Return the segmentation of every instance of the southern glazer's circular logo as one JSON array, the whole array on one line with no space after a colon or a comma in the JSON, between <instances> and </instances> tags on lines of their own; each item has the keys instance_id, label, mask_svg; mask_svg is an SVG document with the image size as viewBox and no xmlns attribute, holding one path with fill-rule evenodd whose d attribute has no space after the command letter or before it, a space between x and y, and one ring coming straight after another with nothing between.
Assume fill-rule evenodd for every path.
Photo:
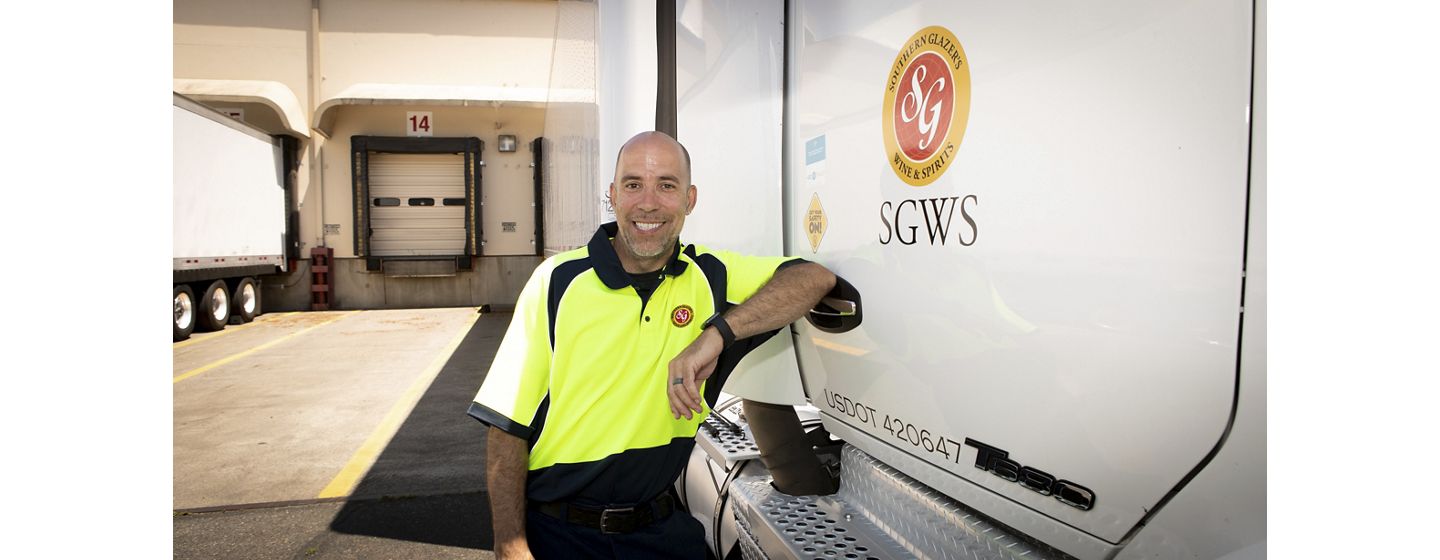
<instances>
[{"instance_id":1,"label":"southern glazer's circular logo","mask_svg":"<svg viewBox=\"0 0 1440 560\"><path fill-rule=\"evenodd\" d=\"M905 44L895 59L887 78L883 106L883 129L887 158L893 171L909 185L927 186L945 172L953 160L963 137L968 118L971 84L965 52L953 33L941 26L929 26L914 34Z\"/></svg>"},{"instance_id":2,"label":"southern glazer's circular logo","mask_svg":"<svg viewBox=\"0 0 1440 560\"><path fill-rule=\"evenodd\" d=\"M683 327L689 324L693 318L693 308L687 305L678 305L672 312L672 323L677 327Z\"/></svg>"}]
</instances>

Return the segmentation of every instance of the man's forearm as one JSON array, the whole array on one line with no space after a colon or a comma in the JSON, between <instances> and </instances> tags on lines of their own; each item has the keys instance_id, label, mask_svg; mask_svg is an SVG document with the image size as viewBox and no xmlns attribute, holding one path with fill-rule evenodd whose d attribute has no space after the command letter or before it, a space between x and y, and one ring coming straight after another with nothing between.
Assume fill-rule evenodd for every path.
<instances>
[{"instance_id":1,"label":"man's forearm","mask_svg":"<svg viewBox=\"0 0 1440 560\"><path fill-rule=\"evenodd\" d=\"M835 275L823 266L816 263L808 262L782 268L758 291L742 304L725 313L724 318L738 340L783 327L802 317L837 284Z\"/></svg>"},{"instance_id":2,"label":"man's forearm","mask_svg":"<svg viewBox=\"0 0 1440 560\"><path fill-rule=\"evenodd\" d=\"M525 531L525 491L528 457L528 449L525 441L494 427L489 427L487 444L487 477L494 533L494 550L499 558L530 557Z\"/></svg>"},{"instance_id":3,"label":"man's forearm","mask_svg":"<svg viewBox=\"0 0 1440 560\"><path fill-rule=\"evenodd\" d=\"M836 285L837 279L827 268L814 263L801 263L777 271L767 283L742 304L726 312L723 317L737 340L778 329L799 319ZM698 391L699 383L710 376L716 368L717 360L723 349L722 335L717 331L717 327L711 326L702 330L701 335L670 361L666 390L673 418L691 419L692 412L701 412L704 406Z\"/></svg>"}]
</instances>

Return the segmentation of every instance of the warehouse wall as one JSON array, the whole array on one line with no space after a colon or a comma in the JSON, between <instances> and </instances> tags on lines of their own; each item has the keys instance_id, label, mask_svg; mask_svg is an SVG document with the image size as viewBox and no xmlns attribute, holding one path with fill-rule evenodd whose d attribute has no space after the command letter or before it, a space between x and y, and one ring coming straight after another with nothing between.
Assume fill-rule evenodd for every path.
<instances>
[{"instance_id":1,"label":"warehouse wall","mask_svg":"<svg viewBox=\"0 0 1440 560\"><path fill-rule=\"evenodd\" d=\"M339 233L328 236L337 258L355 257L350 139L354 135L405 137L406 113L412 111L431 111L435 137L477 137L484 142L482 177L482 196L485 206L482 216L486 255L503 255L534 254L533 236L534 226L532 156L528 143L544 132L544 109L520 107L468 107L417 105L341 106L334 133L322 150L325 186L327 194L325 218ZM515 153L500 153L497 149L500 134L517 135L519 147ZM500 225L506 221L517 222L514 233L504 233Z\"/></svg>"},{"instance_id":2,"label":"warehouse wall","mask_svg":"<svg viewBox=\"0 0 1440 560\"><path fill-rule=\"evenodd\" d=\"M548 88L548 75L554 40L555 8L554 1L475 1L467 2L427 0L347 0L343 2L322 2L320 44L324 77L320 90L321 98L331 98L355 83L372 83Z\"/></svg>"},{"instance_id":3,"label":"warehouse wall","mask_svg":"<svg viewBox=\"0 0 1440 560\"><path fill-rule=\"evenodd\" d=\"M309 34L311 26L311 4L309 0L254 0L242 3L225 0L178 0L173 3L173 69L175 78L278 81L288 87L302 103L306 103L309 95Z\"/></svg>"},{"instance_id":4,"label":"warehouse wall","mask_svg":"<svg viewBox=\"0 0 1440 560\"><path fill-rule=\"evenodd\" d=\"M456 1L452 0L260 0L243 3L215 0L187 0L174 2L174 77L180 79L259 80L278 82L289 88L304 107L306 122L315 127L318 107L356 84L530 88L544 91L549 82L557 10L555 0ZM402 136L405 111L432 111L438 136L475 136L485 141L485 237L498 240L524 235L525 252L531 252L534 227L529 142L544 132L544 104L493 103L468 98L461 107L456 100L347 106L334 108L337 119L329 137L313 131L302 145L298 183L301 255L308 255L311 247L332 247L338 260L354 256L353 210L349 168L349 136L355 134ZM537 259L533 257L478 258L474 270L439 279L388 279L366 271L363 260L336 267L336 303L340 308L499 304L512 303ZM265 307L268 311L307 309L310 299L308 266L303 262L291 274L262 280ZM245 120L275 134L281 132L281 116L261 104L247 103ZM516 134L519 145L516 153L500 154L494 149L499 134ZM516 222L515 232L502 231L502 222ZM503 243L506 254L515 254L517 243ZM325 224L338 224L338 233L327 233ZM219 107L238 107L240 103L212 103Z\"/></svg>"}]
</instances>

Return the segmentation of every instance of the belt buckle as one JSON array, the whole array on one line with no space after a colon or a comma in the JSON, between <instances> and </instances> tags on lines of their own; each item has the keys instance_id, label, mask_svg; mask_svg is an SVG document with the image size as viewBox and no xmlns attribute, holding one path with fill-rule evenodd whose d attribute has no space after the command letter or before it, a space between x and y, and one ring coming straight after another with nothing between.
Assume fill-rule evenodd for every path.
<instances>
[{"instance_id":1,"label":"belt buckle","mask_svg":"<svg viewBox=\"0 0 1440 560\"><path fill-rule=\"evenodd\" d=\"M633 514L637 509L634 507L623 508L607 509L601 511L600 529L603 534L618 534L626 532L617 528L615 529L610 528L610 521L613 519L618 525L620 518L612 518L611 515Z\"/></svg>"}]
</instances>

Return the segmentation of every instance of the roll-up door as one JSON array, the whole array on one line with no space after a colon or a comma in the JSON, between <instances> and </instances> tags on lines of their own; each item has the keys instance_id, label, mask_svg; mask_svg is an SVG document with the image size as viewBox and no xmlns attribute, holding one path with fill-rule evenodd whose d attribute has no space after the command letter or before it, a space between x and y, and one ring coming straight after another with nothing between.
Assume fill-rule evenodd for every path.
<instances>
[{"instance_id":1,"label":"roll-up door","mask_svg":"<svg viewBox=\"0 0 1440 560\"><path fill-rule=\"evenodd\" d=\"M369 159L369 183L372 256L461 255L465 249L465 169L463 156L459 154L417 154L371 153Z\"/></svg>"}]
</instances>

